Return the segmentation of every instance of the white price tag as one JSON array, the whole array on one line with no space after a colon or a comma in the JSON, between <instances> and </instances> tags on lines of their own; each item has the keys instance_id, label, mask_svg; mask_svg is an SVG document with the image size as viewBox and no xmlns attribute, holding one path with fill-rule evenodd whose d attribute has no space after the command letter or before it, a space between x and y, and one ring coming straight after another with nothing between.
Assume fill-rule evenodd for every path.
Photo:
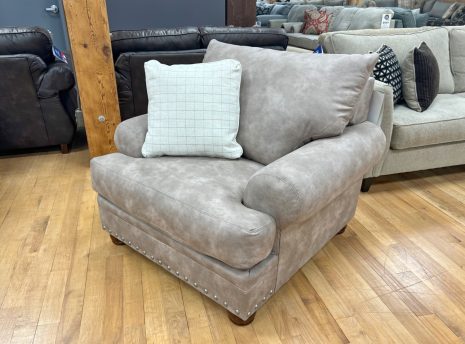
<instances>
[{"instance_id":1,"label":"white price tag","mask_svg":"<svg viewBox=\"0 0 465 344\"><path fill-rule=\"evenodd\" d=\"M390 14L386 13L382 15L381 28L382 29L387 29L391 27L391 24L392 14Z\"/></svg>"}]
</instances>

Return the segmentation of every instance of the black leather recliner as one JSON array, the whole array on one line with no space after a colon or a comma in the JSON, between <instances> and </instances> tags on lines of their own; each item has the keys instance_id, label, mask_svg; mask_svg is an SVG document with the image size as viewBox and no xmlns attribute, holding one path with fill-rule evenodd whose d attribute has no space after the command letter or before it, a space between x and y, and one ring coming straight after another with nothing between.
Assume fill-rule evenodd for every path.
<instances>
[{"instance_id":1,"label":"black leather recliner","mask_svg":"<svg viewBox=\"0 0 465 344\"><path fill-rule=\"evenodd\" d=\"M113 56L115 63L115 68L121 117L124 120L147 113L148 102L145 78L144 63L150 60L156 60L167 65L201 63L208 45L212 39L231 44L259 47L281 50L287 50L288 38L283 29L255 28L208 27L199 28L188 27L177 29L157 29L122 31L114 31L111 36Z\"/></svg>"},{"instance_id":2,"label":"black leather recliner","mask_svg":"<svg viewBox=\"0 0 465 344\"><path fill-rule=\"evenodd\" d=\"M75 110L77 106L77 99L73 72L67 64L55 60L52 50L52 41L48 31L38 28L5 28L0 30L0 151L4 152L16 149L42 147L56 145L61 145L62 152L66 153L76 130Z\"/></svg>"}]
</instances>

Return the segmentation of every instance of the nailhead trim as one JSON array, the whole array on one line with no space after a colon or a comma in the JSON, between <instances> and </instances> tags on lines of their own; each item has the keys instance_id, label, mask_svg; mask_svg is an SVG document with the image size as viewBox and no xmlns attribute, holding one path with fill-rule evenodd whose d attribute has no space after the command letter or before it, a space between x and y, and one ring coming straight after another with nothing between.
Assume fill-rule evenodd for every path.
<instances>
[{"instance_id":1,"label":"nailhead trim","mask_svg":"<svg viewBox=\"0 0 465 344\"><path fill-rule=\"evenodd\" d=\"M166 269L170 272L173 273L172 269L170 265L163 266L163 261L159 259L158 260L152 255L149 257L144 249L141 253L142 254L151 260L157 263ZM127 245L132 247L139 252L139 246L134 244L131 240L127 241ZM114 233L111 229L110 231L104 224L103 229L107 231L111 234L116 238L119 237L118 233ZM258 309L259 305L258 303L254 305L254 310L246 312L248 317ZM215 293L212 298L217 302L219 298ZM230 304L226 301L223 302L224 307L228 307ZM203 287L203 292L208 295L208 289ZM200 285L194 281L193 286L197 288ZM240 310L238 309L233 310L236 314L240 314ZM125 238L122 235L120 238L121 241L126 242ZM188 276L184 276L184 279L187 283L189 280ZM179 276L180 272L176 270L174 275ZM272 288L269 292L269 295L272 295L274 291ZM267 298L266 294L262 299L263 303Z\"/></svg>"}]
</instances>

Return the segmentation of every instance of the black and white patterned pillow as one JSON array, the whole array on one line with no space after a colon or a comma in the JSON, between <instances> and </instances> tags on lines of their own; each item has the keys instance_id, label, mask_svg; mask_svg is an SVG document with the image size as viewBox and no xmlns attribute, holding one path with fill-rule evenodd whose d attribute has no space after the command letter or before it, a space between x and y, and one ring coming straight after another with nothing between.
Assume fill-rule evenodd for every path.
<instances>
[{"instance_id":1,"label":"black and white patterned pillow","mask_svg":"<svg viewBox=\"0 0 465 344\"><path fill-rule=\"evenodd\" d=\"M274 4L270 4L263 2L257 2L256 5L256 15L269 15L274 6Z\"/></svg>"},{"instance_id":2,"label":"black and white patterned pillow","mask_svg":"<svg viewBox=\"0 0 465 344\"><path fill-rule=\"evenodd\" d=\"M393 99L395 104L401 100L402 96L402 74L400 65L398 60L393 50L388 46L384 44L375 52L379 54L379 59L373 71L373 75L375 79L384 83L391 85L393 89Z\"/></svg>"}]
</instances>

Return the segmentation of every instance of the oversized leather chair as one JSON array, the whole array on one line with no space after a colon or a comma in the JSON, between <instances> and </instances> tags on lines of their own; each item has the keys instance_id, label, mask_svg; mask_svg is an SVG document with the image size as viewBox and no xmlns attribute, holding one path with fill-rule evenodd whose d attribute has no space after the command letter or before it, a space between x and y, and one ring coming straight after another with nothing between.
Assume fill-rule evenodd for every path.
<instances>
[{"instance_id":1,"label":"oversized leather chair","mask_svg":"<svg viewBox=\"0 0 465 344\"><path fill-rule=\"evenodd\" d=\"M127 119L147 113L148 102L145 78L144 63L150 60L156 60L166 65L202 63L208 43L213 39L226 43L238 45L266 48L277 50L286 50L288 43L288 37L283 29L255 28L211 27L188 27L175 29L158 29L115 31L111 35L113 57L115 61L115 70L121 116L122 121Z\"/></svg>"},{"instance_id":2,"label":"oversized leather chair","mask_svg":"<svg viewBox=\"0 0 465 344\"><path fill-rule=\"evenodd\" d=\"M75 82L72 70L67 64L55 60L52 50L52 41L48 32L40 28L5 28L0 30L0 152L20 149L60 145L63 153L68 152L69 145L72 141L76 128L76 122L74 113L76 108L76 92L74 88Z\"/></svg>"}]
</instances>

